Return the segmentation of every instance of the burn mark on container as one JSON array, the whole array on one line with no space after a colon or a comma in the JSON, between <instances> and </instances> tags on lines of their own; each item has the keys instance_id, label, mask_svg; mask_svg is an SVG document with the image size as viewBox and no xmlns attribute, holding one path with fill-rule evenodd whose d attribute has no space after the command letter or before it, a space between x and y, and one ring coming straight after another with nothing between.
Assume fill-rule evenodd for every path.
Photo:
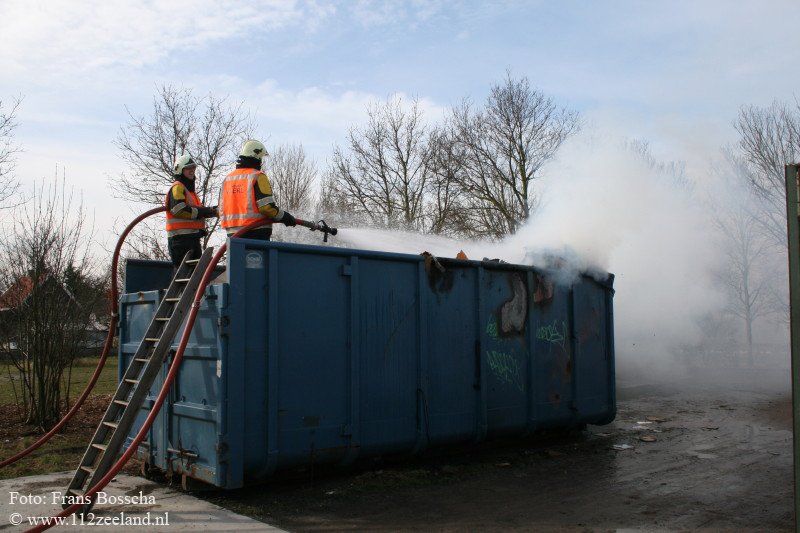
<instances>
[{"instance_id":1,"label":"burn mark on container","mask_svg":"<svg viewBox=\"0 0 800 533\"><path fill-rule=\"evenodd\" d=\"M534 304L539 305L543 305L552 302L554 291L552 282L548 280L541 274L536 273L534 277L534 283L533 296Z\"/></svg>"},{"instance_id":2,"label":"burn mark on container","mask_svg":"<svg viewBox=\"0 0 800 533\"><path fill-rule=\"evenodd\" d=\"M427 252L423 252L425 270L428 275L428 282L431 289L435 292L448 292L452 289L454 282L454 274L452 270L445 269L435 256Z\"/></svg>"},{"instance_id":3,"label":"burn mark on container","mask_svg":"<svg viewBox=\"0 0 800 533\"><path fill-rule=\"evenodd\" d=\"M501 306L499 314L500 320L500 333L505 335L518 334L524 332L527 314L528 304L528 297L527 288L522 276L518 273L510 273L507 278L512 290L512 298L506 302Z\"/></svg>"}]
</instances>

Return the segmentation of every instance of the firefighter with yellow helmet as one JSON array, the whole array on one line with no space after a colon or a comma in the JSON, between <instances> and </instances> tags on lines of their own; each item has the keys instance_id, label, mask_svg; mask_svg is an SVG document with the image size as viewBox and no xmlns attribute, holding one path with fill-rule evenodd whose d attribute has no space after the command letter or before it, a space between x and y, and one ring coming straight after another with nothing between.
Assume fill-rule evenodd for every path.
<instances>
[{"instance_id":1,"label":"firefighter with yellow helmet","mask_svg":"<svg viewBox=\"0 0 800 533\"><path fill-rule=\"evenodd\" d=\"M174 181L165 198L166 211L166 229L168 236L168 249L172 263L177 268L187 253L191 252L193 258L198 258L202 254L201 239L207 234L206 230L205 219L218 216L217 207L204 207L195 191L195 173L197 165L191 157L185 154L176 159L173 168L173 175Z\"/></svg>"},{"instance_id":2,"label":"firefighter with yellow helmet","mask_svg":"<svg viewBox=\"0 0 800 533\"><path fill-rule=\"evenodd\" d=\"M271 183L261 168L264 157L268 155L265 146L259 141L250 139L243 144L234 170L227 175L222 185L219 204L221 226L229 235L256 219L267 217L288 226L296 226L295 218L289 213L280 208L276 204ZM272 232L271 225L250 230L242 237L254 239L270 240Z\"/></svg>"}]
</instances>

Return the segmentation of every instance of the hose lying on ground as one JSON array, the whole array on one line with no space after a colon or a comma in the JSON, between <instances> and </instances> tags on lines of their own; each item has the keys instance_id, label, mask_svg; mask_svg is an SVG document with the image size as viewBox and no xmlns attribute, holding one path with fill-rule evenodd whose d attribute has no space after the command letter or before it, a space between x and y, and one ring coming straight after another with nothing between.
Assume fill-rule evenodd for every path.
<instances>
[{"instance_id":1,"label":"hose lying on ground","mask_svg":"<svg viewBox=\"0 0 800 533\"><path fill-rule=\"evenodd\" d=\"M112 257L110 302L111 308L111 318L108 332L99 361L85 389L72 407L57 424L28 447L15 455L0 462L0 468L10 465L39 448L63 428L66 423L77 413L95 385L104 366L111 348L118 320L117 310L118 298L117 273L119 255L125 239L132 229L140 222L151 215L166 211L166 207L162 206L148 211L140 215L126 227L119 238Z\"/></svg>"}]
</instances>

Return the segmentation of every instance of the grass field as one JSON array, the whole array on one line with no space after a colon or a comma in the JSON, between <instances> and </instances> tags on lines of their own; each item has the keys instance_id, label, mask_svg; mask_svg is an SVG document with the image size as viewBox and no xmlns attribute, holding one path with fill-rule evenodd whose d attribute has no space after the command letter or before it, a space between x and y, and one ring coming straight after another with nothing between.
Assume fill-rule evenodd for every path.
<instances>
[{"instance_id":1,"label":"grass field","mask_svg":"<svg viewBox=\"0 0 800 533\"><path fill-rule=\"evenodd\" d=\"M116 388L117 364L117 357L109 357L91 394L74 419L67 424L67 428L30 455L7 467L0 469L0 479L62 471L76 468L90 439ZM18 371L6 361L0 365L0 459L5 459L22 450L37 440L41 434L35 427L23 425L19 417L12 386L12 379L19 380ZM78 359L72 370L72 383L70 398L72 403L81 394L94 371L98 362L97 358Z\"/></svg>"},{"instance_id":2,"label":"grass field","mask_svg":"<svg viewBox=\"0 0 800 533\"><path fill-rule=\"evenodd\" d=\"M89 381L98 363L98 358L83 358L76 361L72 369L72 382L70 394L71 401L79 396ZM12 364L3 360L0 364L0 406L4 407L16 403L11 380L19 381L19 372ZM116 389L117 357L109 356L105 364L100 377L93 390L93 394L106 394L113 393ZM20 386L17 382L17 395L20 391Z\"/></svg>"}]
</instances>

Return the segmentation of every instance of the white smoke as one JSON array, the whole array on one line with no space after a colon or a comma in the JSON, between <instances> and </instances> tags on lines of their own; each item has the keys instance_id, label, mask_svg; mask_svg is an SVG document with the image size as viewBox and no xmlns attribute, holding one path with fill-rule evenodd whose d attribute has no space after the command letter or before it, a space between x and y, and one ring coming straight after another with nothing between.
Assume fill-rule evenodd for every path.
<instances>
[{"instance_id":1,"label":"white smoke","mask_svg":"<svg viewBox=\"0 0 800 533\"><path fill-rule=\"evenodd\" d=\"M565 272L610 272L616 275L614 307L617 356L637 366L663 370L674 362L671 352L676 346L695 343L701 338L700 318L723 305L723 296L714 286L711 275L719 261L705 210L691 186L677 182L618 140L603 140L588 135L575 138L562 148L558 160L546 168L546 176L537 182L542 191L542 204L530 221L514 235L499 243L460 241L435 236L370 229L342 229L338 238L350 247L417 254L425 250L437 256L453 257L462 249L470 259L497 258L510 262L542 266L547 257L558 256L566 262Z\"/></svg>"}]
</instances>

